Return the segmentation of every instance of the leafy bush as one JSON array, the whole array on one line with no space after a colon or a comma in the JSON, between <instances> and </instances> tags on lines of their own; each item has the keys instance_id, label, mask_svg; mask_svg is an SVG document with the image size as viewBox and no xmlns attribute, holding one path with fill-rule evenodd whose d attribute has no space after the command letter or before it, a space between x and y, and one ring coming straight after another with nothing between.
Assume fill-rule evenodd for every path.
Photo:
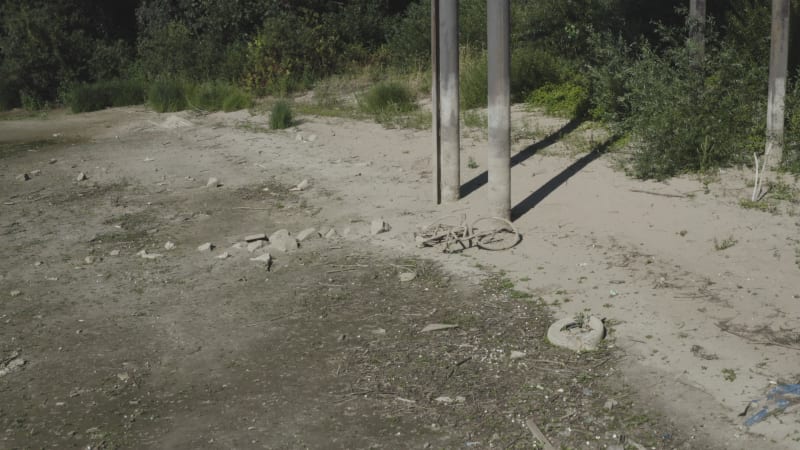
<instances>
[{"instance_id":1,"label":"leafy bush","mask_svg":"<svg viewBox=\"0 0 800 450\"><path fill-rule=\"evenodd\" d=\"M147 92L147 99L148 105L156 111L161 113L166 112L174 112L184 110L187 105L186 90L183 82L173 79L165 79L153 82Z\"/></svg>"},{"instance_id":2,"label":"leafy bush","mask_svg":"<svg viewBox=\"0 0 800 450\"><path fill-rule=\"evenodd\" d=\"M511 88L512 98L516 101L522 101L528 98L532 91L547 84L556 84L561 83L571 78L572 70L569 63L563 59L554 55L548 51L531 45L525 45L512 50L511 61Z\"/></svg>"},{"instance_id":3,"label":"leafy bush","mask_svg":"<svg viewBox=\"0 0 800 450\"><path fill-rule=\"evenodd\" d=\"M532 92L526 101L530 107L543 107L546 113L571 119L575 118L579 118L585 115L588 109L589 101L589 96L587 88L574 82L567 82L559 84L546 84L540 88Z\"/></svg>"},{"instance_id":4,"label":"leafy bush","mask_svg":"<svg viewBox=\"0 0 800 450\"><path fill-rule=\"evenodd\" d=\"M402 113L411 111L417 108L414 95L408 87L398 82L380 82L366 92L359 102L361 109L368 113L376 115L390 113Z\"/></svg>"},{"instance_id":5,"label":"leafy bush","mask_svg":"<svg viewBox=\"0 0 800 450\"><path fill-rule=\"evenodd\" d=\"M220 111L218 110L230 111L247 108L252 105L252 99L246 92L239 88L228 83L219 82L207 82L191 86L187 90L187 103L193 108L209 111Z\"/></svg>"},{"instance_id":6,"label":"leafy bush","mask_svg":"<svg viewBox=\"0 0 800 450\"><path fill-rule=\"evenodd\" d=\"M621 121L622 129L633 134L637 143L632 163L633 174L638 177L661 179L688 171L704 171L717 167L751 162L753 152L761 152L764 146L765 108L764 82L767 78L766 67L742 61L739 53L731 47L708 45L705 60L698 64L696 53L688 46L674 45L660 55L648 45L643 47L637 61L633 62L625 79L625 100L629 113Z\"/></svg>"},{"instance_id":7,"label":"leafy bush","mask_svg":"<svg viewBox=\"0 0 800 450\"><path fill-rule=\"evenodd\" d=\"M21 106L21 102L18 83L0 74L0 111L9 110Z\"/></svg>"},{"instance_id":8,"label":"leafy bush","mask_svg":"<svg viewBox=\"0 0 800 450\"><path fill-rule=\"evenodd\" d=\"M143 82L136 80L110 80L91 84L83 84L73 87L67 96L67 101L72 112L77 113L93 111L103 109L109 107L115 107L139 104L144 103L145 93L145 88Z\"/></svg>"},{"instance_id":9,"label":"leafy bush","mask_svg":"<svg viewBox=\"0 0 800 450\"><path fill-rule=\"evenodd\" d=\"M784 151L784 166L793 173L800 174L800 69L795 76L791 89L787 92L786 115L786 125L784 142L785 146Z\"/></svg>"},{"instance_id":10,"label":"leafy bush","mask_svg":"<svg viewBox=\"0 0 800 450\"><path fill-rule=\"evenodd\" d=\"M293 121L292 113L290 104L286 101L280 100L273 105L270 116L270 127L275 130L288 128L292 125Z\"/></svg>"}]
</instances>

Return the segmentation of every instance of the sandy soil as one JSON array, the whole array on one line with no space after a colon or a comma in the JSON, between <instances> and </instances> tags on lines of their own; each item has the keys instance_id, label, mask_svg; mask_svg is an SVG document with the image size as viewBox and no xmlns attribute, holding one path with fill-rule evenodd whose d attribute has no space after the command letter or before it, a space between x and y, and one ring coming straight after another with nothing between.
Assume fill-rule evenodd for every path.
<instances>
[{"instance_id":1,"label":"sandy soil","mask_svg":"<svg viewBox=\"0 0 800 450\"><path fill-rule=\"evenodd\" d=\"M465 129L462 175L465 197L456 204L433 205L429 131L389 130L375 124L336 118L302 117L296 129L264 133L265 117L248 113L160 115L135 107L78 115L55 113L46 118L0 120L0 235L7 251L0 266L0 318L3 322L1 362L18 352L27 364L0 379L0 441L3 447L207 448L530 447L534 442L522 424L526 414L535 418L555 444L576 448L597 448L639 442L653 448L800 449L798 412L787 412L746 429L737 414L776 383L800 383L800 240L797 199L775 202L777 213L743 209L738 201L749 196L748 173L733 170L703 179L686 177L663 183L635 181L615 169L618 154L604 154L603 131L515 110L515 165L512 171L515 224L525 239L511 251L446 254L414 246L413 232L440 216L464 213L474 220L485 212L485 133ZM580 359L543 344L542 335L550 319L542 304L559 317L588 312L606 318L611 330L606 349ZM335 226L344 239L311 241L295 254L278 255L271 273L249 260L252 255L230 247L248 234L286 228L294 232L310 226ZM418 332L427 322L459 322L460 329L430 338ZM408 286L397 281L397 272L409 265L426 274ZM388 233L370 237L370 220L381 217L393 227ZM143 248L166 255L154 261L135 256ZM311 186L300 193L287 190L305 178ZM218 245L211 254L196 251L204 241ZM436 402L440 396L465 397L463 403ZM601 407L612 397L621 403L617 411ZM501 284L485 280L489 273L504 273ZM526 352L526 359L508 360L511 350ZM209 176L220 179L220 188L204 187ZM172 251L162 249L166 240L177 243ZM231 259L214 258L227 250Z\"/></svg>"}]
</instances>

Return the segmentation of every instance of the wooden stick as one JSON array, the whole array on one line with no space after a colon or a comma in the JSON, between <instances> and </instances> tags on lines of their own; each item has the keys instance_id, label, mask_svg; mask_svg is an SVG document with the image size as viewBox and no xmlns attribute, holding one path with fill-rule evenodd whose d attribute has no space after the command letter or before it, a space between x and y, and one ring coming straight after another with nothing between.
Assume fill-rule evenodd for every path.
<instances>
[{"instance_id":1,"label":"wooden stick","mask_svg":"<svg viewBox=\"0 0 800 450\"><path fill-rule=\"evenodd\" d=\"M534 423L532 418L526 419L526 424L529 429L535 438L540 441L542 445L544 450L556 450L536 424Z\"/></svg>"}]
</instances>

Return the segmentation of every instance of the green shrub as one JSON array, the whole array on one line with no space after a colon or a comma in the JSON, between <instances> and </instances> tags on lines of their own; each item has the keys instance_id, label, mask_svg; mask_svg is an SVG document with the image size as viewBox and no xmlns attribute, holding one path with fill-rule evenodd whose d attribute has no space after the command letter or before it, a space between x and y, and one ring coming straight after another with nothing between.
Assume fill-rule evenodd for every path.
<instances>
[{"instance_id":1,"label":"green shrub","mask_svg":"<svg viewBox=\"0 0 800 450\"><path fill-rule=\"evenodd\" d=\"M276 130L289 128L293 122L292 113L290 104L286 101L280 100L273 105L270 116L270 128Z\"/></svg>"},{"instance_id":2,"label":"green shrub","mask_svg":"<svg viewBox=\"0 0 800 450\"><path fill-rule=\"evenodd\" d=\"M411 111L417 108L414 95L408 87L403 84L396 82L381 82L372 87L359 101L361 109L370 114L376 115L390 113L402 113Z\"/></svg>"},{"instance_id":3,"label":"green shrub","mask_svg":"<svg viewBox=\"0 0 800 450\"><path fill-rule=\"evenodd\" d=\"M184 110L187 105L186 90L183 82L172 79L166 79L164 80L158 80L152 83L147 93L147 101L149 106L158 112L174 112Z\"/></svg>"},{"instance_id":4,"label":"green shrub","mask_svg":"<svg viewBox=\"0 0 800 450\"><path fill-rule=\"evenodd\" d=\"M488 102L488 86L487 55L485 51L474 52L476 51L465 50L462 54L462 61L460 71L460 107L465 110L481 107L486 107Z\"/></svg>"},{"instance_id":5,"label":"green shrub","mask_svg":"<svg viewBox=\"0 0 800 450\"><path fill-rule=\"evenodd\" d=\"M798 71L792 84L792 89L788 89L786 101L786 125L784 143L784 166L793 173L800 174L800 71Z\"/></svg>"},{"instance_id":6,"label":"green shrub","mask_svg":"<svg viewBox=\"0 0 800 450\"><path fill-rule=\"evenodd\" d=\"M0 111L9 110L21 106L21 102L19 88L18 84L0 74Z\"/></svg>"},{"instance_id":7,"label":"green shrub","mask_svg":"<svg viewBox=\"0 0 800 450\"><path fill-rule=\"evenodd\" d=\"M253 106L253 99L251 95L240 89L236 89L228 93L222 103L222 110L226 112L236 111L249 108Z\"/></svg>"},{"instance_id":8,"label":"green shrub","mask_svg":"<svg viewBox=\"0 0 800 450\"><path fill-rule=\"evenodd\" d=\"M566 82L559 84L547 84L536 90L531 93L527 100L529 107L542 107L548 115L549 114L572 119L583 117L587 112L589 103L588 90L583 86L574 82Z\"/></svg>"},{"instance_id":9,"label":"green shrub","mask_svg":"<svg viewBox=\"0 0 800 450\"><path fill-rule=\"evenodd\" d=\"M218 110L230 111L247 108L252 105L252 99L246 92L235 86L224 82L207 82L192 86L187 91L187 100L189 105L193 108L208 111L220 111Z\"/></svg>"},{"instance_id":10,"label":"green shrub","mask_svg":"<svg viewBox=\"0 0 800 450\"><path fill-rule=\"evenodd\" d=\"M531 92L547 84L557 84L569 80L571 71L569 63L543 49L527 45L512 50L511 61L511 93L514 101L523 101L528 98Z\"/></svg>"},{"instance_id":11,"label":"green shrub","mask_svg":"<svg viewBox=\"0 0 800 450\"><path fill-rule=\"evenodd\" d=\"M145 93L144 83L138 80L109 80L90 84L82 84L74 86L69 92L66 97L69 108L75 113L94 111L110 107L117 107L140 104L144 103Z\"/></svg>"}]
</instances>

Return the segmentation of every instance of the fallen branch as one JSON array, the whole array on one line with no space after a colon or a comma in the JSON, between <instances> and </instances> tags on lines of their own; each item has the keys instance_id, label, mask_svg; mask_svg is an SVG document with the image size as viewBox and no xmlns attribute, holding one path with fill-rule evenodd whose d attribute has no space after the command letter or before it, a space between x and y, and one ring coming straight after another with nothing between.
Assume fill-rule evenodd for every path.
<instances>
[{"instance_id":1,"label":"fallen branch","mask_svg":"<svg viewBox=\"0 0 800 450\"><path fill-rule=\"evenodd\" d=\"M532 418L528 418L526 421L527 426L533 435L542 445L544 450L555 450L555 448L549 441L545 436L538 426L534 423Z\"/></svg>"},{"instance_id":2,"label":"fallen branch","mask_svg":"<svg viewBox=\"0 0 800 450\"><path fill-rule=\"evenodd\" d=\"M651 195L658 196L673 198L685 198L685 195L675 194L671 194L661 193L650 191L635 189L630 189L630 192L647 194Z\"/></svg>"}]
</instances>

